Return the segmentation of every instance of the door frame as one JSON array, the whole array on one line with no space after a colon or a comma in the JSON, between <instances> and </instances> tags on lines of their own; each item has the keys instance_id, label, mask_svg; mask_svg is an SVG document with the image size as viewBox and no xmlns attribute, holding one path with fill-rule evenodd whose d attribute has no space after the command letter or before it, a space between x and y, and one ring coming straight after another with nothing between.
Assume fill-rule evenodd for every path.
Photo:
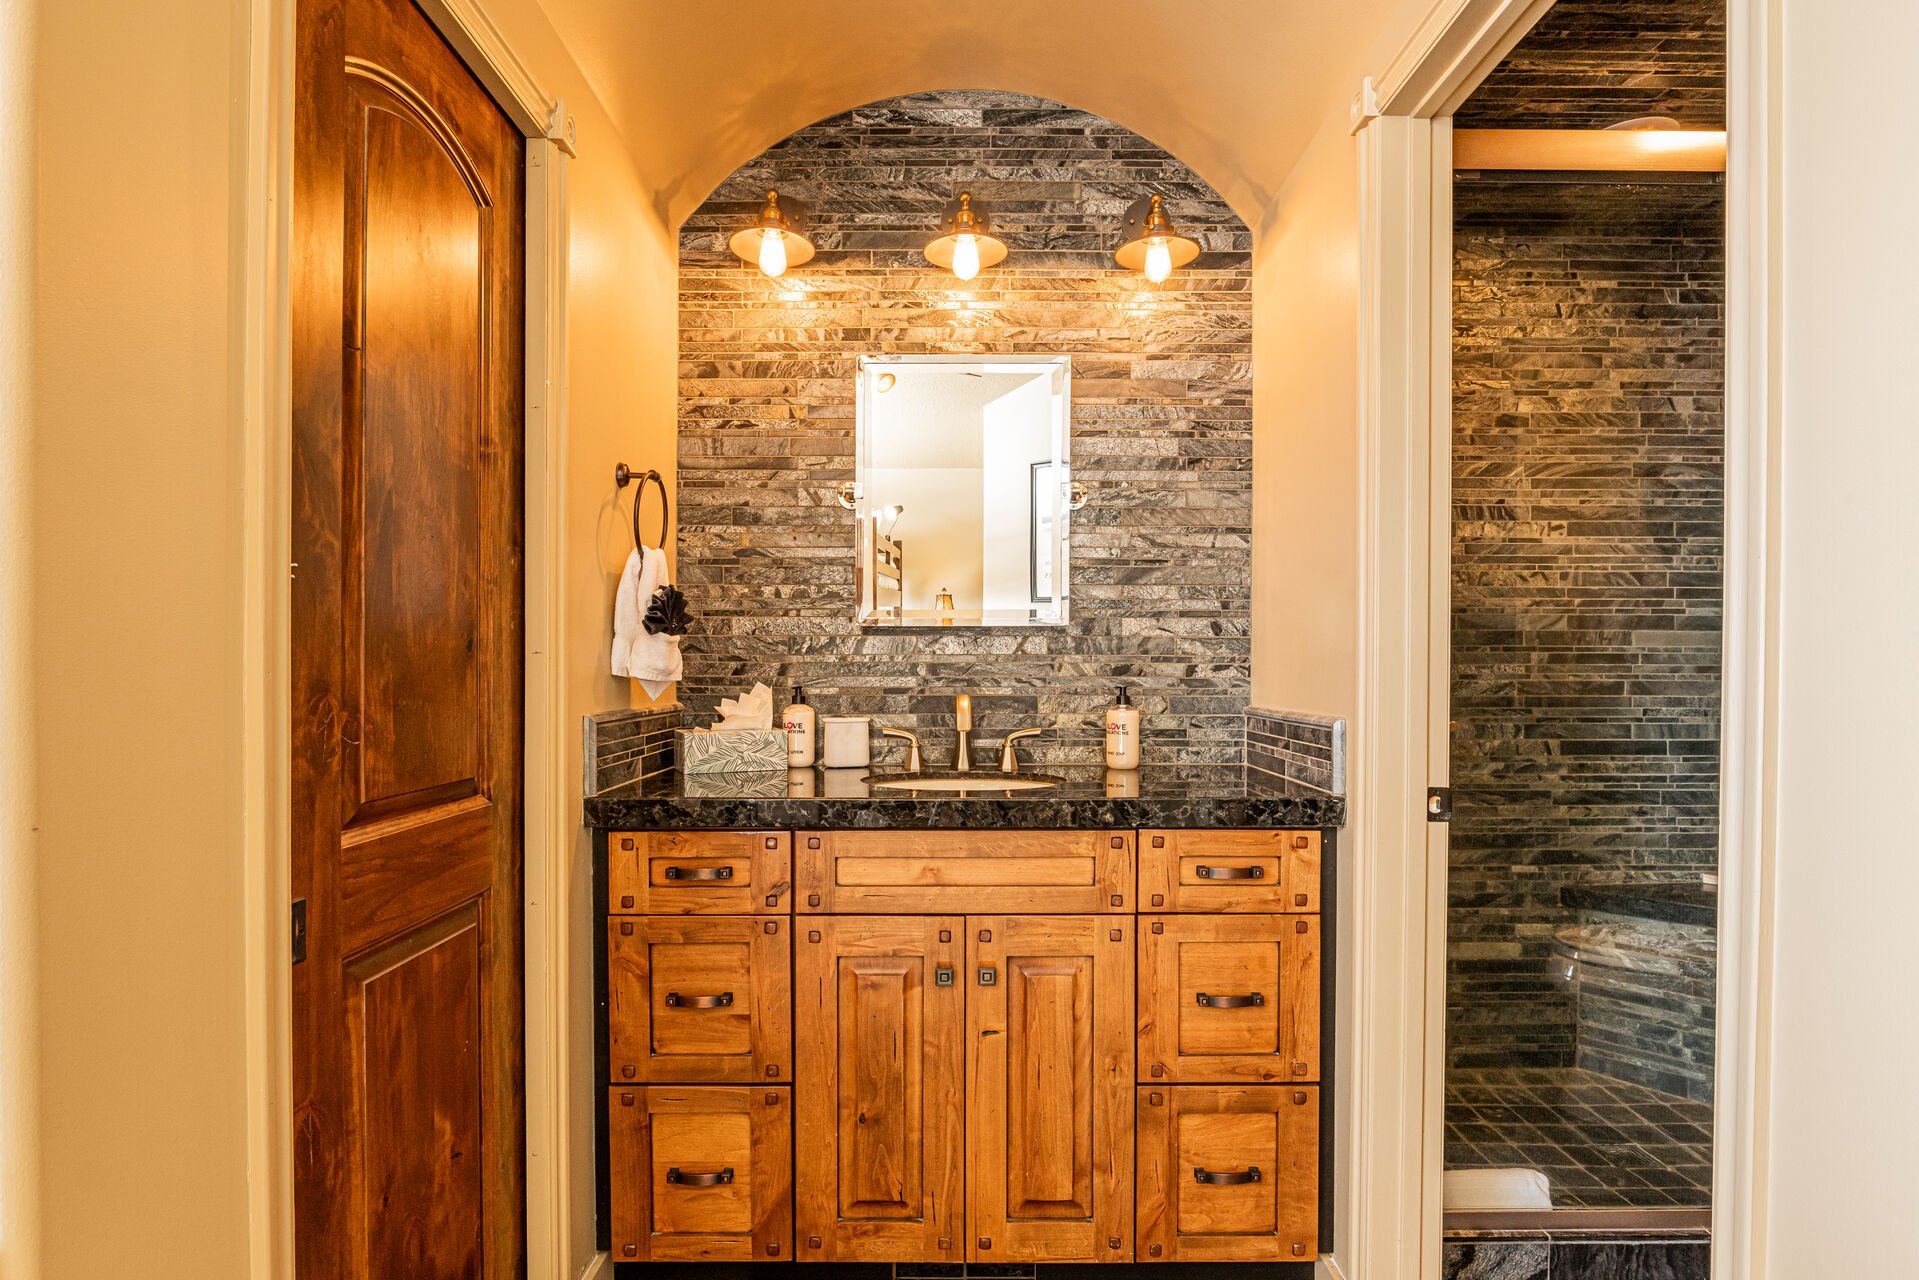
<instances>
[{"instance_id":1,"label":"door frame","mask_svg":"<svg viewBox=\"0 0 1919 1280\"><path fill-rule=\"evenodd\" d=\"M291 357L290 265L296 0L248 0L244 101L235 118L233 275L237 316L243 533L242 680L243 866L249 1273L256 1280L275 1280L294 1274L291 1040L290 803ZM573 1063L566 1023L570 982L566 937L566 857L578 820L566 806L562 676L561 562L566 414L567 159L576 154L574 122L563 100L550 96L477 0L417 0L423 11L525 137L525 568L524 843L526 1194L528 1274L566 1276L571 1233Z\"/></svg>"},{"instance_id":2,"label":"door frame","mask_svg":"<svg viewBox=\"0 0 1919 1280\"><path fill-rule=\"evenodd\" d=\"M1448 785L1451 387L1451 113L1548 8L1553 0L1438 0L1380 76L1365 78L1353 103L1361 204L1360 441L1360 683L1351 820L1361 902L1358 908L1353 1157L1345 1174L1354 1223L1348 1252L1325 1269L1354 1279L1441 1274L1447 827L1423 821L1425 787ZM1712 1268L1716 1280L1764 1276L1766 1127L1771 1101L1764 1032L1773 946L1770 928L1775 840L1770 784L1777 753L1778 512L1778 396L1770 356L1781 304L1775 282L1777 143L1771 123L1778 0L1729 0L1725 418L1726 509L1717 1058Z\"/></svg>"}]
</instances>

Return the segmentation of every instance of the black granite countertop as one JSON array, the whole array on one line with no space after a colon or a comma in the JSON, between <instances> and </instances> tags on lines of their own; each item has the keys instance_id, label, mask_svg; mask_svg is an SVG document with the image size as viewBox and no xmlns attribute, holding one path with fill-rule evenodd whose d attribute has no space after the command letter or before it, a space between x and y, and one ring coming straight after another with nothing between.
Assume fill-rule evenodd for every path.
<instances>
[{"instance_id":1,"label":"black granite countertop","mask_svg":"<svg viewBox=\"0 0 1919 1280\"><path fill-rule=\"evenodd\" d=\"M1698 882L1672 882L1629 885L1600 885L1570 886L1562 890L1561 897L1564 906L1638 919L1712 927L1716 925L1716 891Z\"/></svg>"},{"instance_id":2,"label":"black granite countertop","mask_svg":"<svg viewBox=\"0 0 1919 1280\"><path fill-rule=\"evenodd\" d=\"M585 798L584 825L607 830L711 829L1015 829L1329 827L1344 824L1345 798L1238 766L1175 766L1112 774L1104 769L1047 769L1063 783L1052 788L955 794L871 789L862 779L885 768L835 770L809 769L778 773L688 776L675 772L624 784Z\"/></svg>"}]
</instances>

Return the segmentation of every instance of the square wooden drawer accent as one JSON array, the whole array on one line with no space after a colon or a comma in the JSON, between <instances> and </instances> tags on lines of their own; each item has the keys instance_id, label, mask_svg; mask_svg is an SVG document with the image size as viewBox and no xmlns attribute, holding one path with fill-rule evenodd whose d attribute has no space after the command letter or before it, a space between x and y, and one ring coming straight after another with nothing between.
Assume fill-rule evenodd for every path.
<instances>
[{"instance_id":1,"label":"square wooden drawer accent","mask_svg":"<svg viewBox=\"0 0 1919 1280\"><path fill-rule=\"evenodd\" d=\"M641 1082L784 1083L790 1080L790 919L653 917L608 919L608 997L609 1067L614 1083Z\"/></svg>"},{"instance_id":2,"label":"square wooden drawer accent","mask_svg":"<svg viewBox=\"0 0 1919 1280\"><path fill-rule=\"evenodd\" d=\"M1317 1080L1319 1073L1320 989L1320 923L1317 917L1295 916L1142 916L1139 930L1138 1077L1143 1084L1155 1081L1254 1083Z\"/></svg>"},{"instance_id":3,"label":"square wooden drawer accent","mask_svg":"<svg viewBox=\"0 0 1919 1280\"><path fill-rule=\"evenodd\" d=\"M883 913L1024 913L1083 914L1133 911L1135 837L1131 832L1046 830L942 831L799 832L796 838L798 912Z\"/></svg>"},{"instance_id":4,"label":"square wooden drawer accent","mask_svg":"<svg viewBox=\"0 0 1919 1280\"><path fill-rule=\"evenodd\" d=\"M1143 1084L1137 1092L1137 1258L1141 1261L1311 1261L1317 1257L1318 1089L1310 1086L1186 1086L1157 1089Z\"/></svg>"},{"instance_id":5,"label":"square wooden drawer accent","mask_svg":"<svg viewBox=\"0 0 1919 1280\"><path fill-rule=\"evenodd\" d=\"M614 1261L786 1261L792 1258L791 1099L787 1088L658 1087L615 1087L608 1093L611 1251Z\"/></svg>"},{"instance_id":6,"label":"square wooden drawer accent","mask_svg":"<svg viewBox=\"0 0 1919 1280\"><path fill-rule=\"evenodd\" d=\"M791 834L766 831L738 832L663 831L659 832L613 832L608 835L609 911L613 914L783 914L791 911Z\"/></svg>"},{"instance_id":7,"label":"square wooden drawer accent","mask_svg":"<svg viewBox=\"0 0 1919 1280\"><path fill-rule=\"evenodd\" d=\"M1319 912L1321 833L1315 830L1150 830L1140 833L1139 910L1146 911L1207 912Z\"/></svg>"}]
</instances>

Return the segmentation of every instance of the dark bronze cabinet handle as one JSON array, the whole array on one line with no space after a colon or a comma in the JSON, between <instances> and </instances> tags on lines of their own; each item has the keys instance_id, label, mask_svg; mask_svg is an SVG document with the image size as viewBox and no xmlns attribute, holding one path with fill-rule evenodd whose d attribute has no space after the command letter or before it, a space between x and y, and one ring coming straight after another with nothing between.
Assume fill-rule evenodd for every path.
<instances>
[{"instance_id":1,"label":"dark bronze cabinet handle","mask_svg":"<svg viewBox=\"0 0 1919 1280\"><path fill-rule=\"evenodd\" d=\"M733 1180L734 1172L733 1167L725 1167L714 1173L687 1173L676 1167L670 1167L667 1173L667 1182L671 1184L702 1187L730 1184Z\"/></svg>"},{"instance_id":2,"label":"dark bronze cabinet handle","mask_svg":"<svg viewBox=\"0 0 1919 1280\"><path fill-rule=\"evenodd\" d=\"M705 1009L730 1007L733 1003L734 997L732 992L728 991L709 996L688 996L675 992L668 992L663 1000L666 1007Z\"/></svg>"},{"instance_id":3,"label":"dark bronze cabinet handle","mask_svg":"<svg viewBox=\"0 0 1919 1280\"><path fill-rule=\"evenodd\" d=\"M1264 867L1255 866L1238 868L1219 867L1200 864L1195 869L1195 873L1199 878L1224 880L1241 879L1264 879Z\"/></svg>"},{"instance_id":4,"label":"dark bronze cabinet handle","mask_svg":"<svg viewBox=\"0 0 1919 1280\"><path fill-rule=\"evenodd\" d=\"M1204 992L1197 992L1196 997L1197 1006L1211 1008L1236 1008L1263 1005L1263 994L1258 992L1235 996L1221 995L1214 995Z\"/></svg>"},{"instance_id":5,"label":"dark bronze cabinet handle","mask_svg":"<svg viewBox=\"0 0 1919 1280\"><path fill-rule=\"evenodd\" d=\"M734 867L726 866L714 868L691 868L669 865L663 869L663 877L670 881L699 881L730 880L733 876Z\"/></svg>"},{"instance_id":6,"label":"dark bronze cabinet handle","mask_svg":"<svg viewBox=\"0 0 1919 1280\"><path fill-rule=\"evenodd\" d=\"M1244 1171L1212 1171L1195 1166L1193 1172L1196 1183L1210 1185L1232 1185L1259 1182L1262 1176L1258 1166L1250 1166Z\"/></svg>"}]
</instances>

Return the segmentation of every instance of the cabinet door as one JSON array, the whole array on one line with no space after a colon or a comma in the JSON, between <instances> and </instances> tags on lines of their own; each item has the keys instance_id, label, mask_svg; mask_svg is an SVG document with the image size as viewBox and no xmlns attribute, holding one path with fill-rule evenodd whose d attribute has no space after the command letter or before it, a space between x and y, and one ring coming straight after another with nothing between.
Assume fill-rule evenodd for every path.
<instances>
[{"instance_id":1,"label":"cabinet door","mask_svg":"<svg viewBox=\"0 0 1919 1280\"><path fill-rule=\"evenodd\" d=\"M788 1060L790 1012L787 919L672 917L608 919L608 997L609 1067L616 1082L668 1081L725 1083L784 1082L791 1078Z\"/></svg>"},{"instance_id":2,"label":"cabinet door","mask_svg":"<svg viewBox=\"0 0 1919 1280\"><path fill-rule=\"evenodd\" d=\"M1319 921L1315 916L1149 916L1140 919L1139 1070L1145 1082L1265 1082L1317 1080L1319 1073L1320 974Z\"/></svg>"},{"instance_id":3,"label":"cabinet door","mask_svg":"<svg viewBox=\"0 0 1919 1280\"><path fill-rule=\"evenodd\" d=\"M796 948L796 984L802 1015L796 1027L797 1231L800 1261L957 1261L965 1258L962 1115L964 1055L962 918L821 917L801 921Z\"/></svg>"},{"instance_id":4,"label":"cabinet door","mask_svg":"<svg viewBox=\"0 0 1919 1280\"><path fill-rule=\"evenodd\" d=\"M658 1087L612 1089L609 1094L610 1233L614 1260L737 1261L789 1260L791 1256L791 1099L786 1088Z\"/></svg>"},{"instance_id":5,"label":"cabinet door","mask_svg":"<svg viewBox=\"0 0 1919 1280\"><path fill-rule=\"evenodd\" d=\"M1109 917L968 917L968 1038L970 1049L968 1131L970 1258L977 1261L1128 1261L1132 1255L1133 919Z\"/></svg>"},{"instance_id":6,"label":"cabinet door","mask_svg":"<svg viewBox=\"0 0 1919 1280\"><path fill-rule=\"evenodd\" d=\"M1318 1090L1312 1087L1270 1086L1239 1087L1185 1086L1137 1090L1139 1257L1144 1261L1307 1261L1317 1256Z\"/></svg>"}]
</instances>

